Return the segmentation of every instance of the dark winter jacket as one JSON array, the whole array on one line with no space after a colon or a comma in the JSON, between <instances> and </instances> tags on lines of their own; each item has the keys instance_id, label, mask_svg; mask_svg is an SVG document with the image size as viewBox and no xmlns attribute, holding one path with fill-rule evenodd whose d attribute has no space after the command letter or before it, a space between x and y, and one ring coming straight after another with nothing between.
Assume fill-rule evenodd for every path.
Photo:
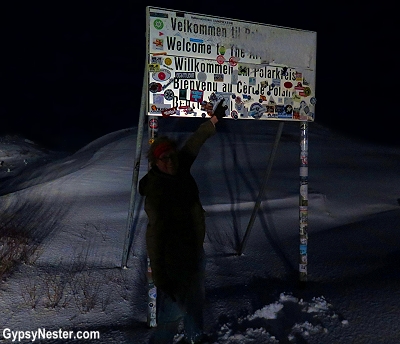
<instances>
[{"instance_id":1,"label":"dark winter jacket","mask_svg":"<svg viewBox=\"0 0 400 344\"><path fill-rule=\"evenodd\" d=\"M155 166L139 181L139 193L145 197L145 210L148 217L148 223L146 235L147 249L151 264L154 282L158 288L168 290L187 281L193 273L197 272L200 262L203 256L203 244L205 233L204 211L200 202L197 184L190 173L190 169L201 147L207 139L215 133L215 127L209 120L201 125L189 138L178 154L179 160L179 166L176 176L163 173Z\"/></svg>"}]
</instances>

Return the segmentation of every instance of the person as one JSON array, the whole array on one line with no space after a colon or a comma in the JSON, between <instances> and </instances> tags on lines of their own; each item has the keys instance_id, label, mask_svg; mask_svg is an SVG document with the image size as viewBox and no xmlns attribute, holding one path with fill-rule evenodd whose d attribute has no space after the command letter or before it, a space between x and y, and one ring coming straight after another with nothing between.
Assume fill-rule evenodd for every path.
<instances>
[{"instance_id":1,"label":"person","mask_svg":"<svg viewBox=\"0 0 400 344\"><path fill-rule=\"evenodd\" d=\"M188 138L183 147L179 150L176 142L167 137L158 137L151 145L148 152L148 157L151 169L139 182L139 193L145 197L145 209L148 219L146 235L147 250L150 261L154 283L158 289L158 319L157 328L150 342L155 343L171 343L183 318L184 334L182 343L201 343L203 336L203 305L205 297L204 283L205 277L205 255L203 247L203 243L205 236L205 223L204 210L200 202L198 185L189 171L205 141L216 132L215 125L225 114L226 107L221 99L214 112L209 110L210 119L200 125L198 129Z\"/></svg>"}]
</instances>

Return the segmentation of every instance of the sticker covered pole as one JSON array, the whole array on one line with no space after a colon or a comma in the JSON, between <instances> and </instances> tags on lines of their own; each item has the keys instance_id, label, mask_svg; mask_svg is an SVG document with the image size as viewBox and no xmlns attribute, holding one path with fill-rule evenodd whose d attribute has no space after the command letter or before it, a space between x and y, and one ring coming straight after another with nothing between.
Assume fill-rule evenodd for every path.
<instances>
[{"instance_id":1,"label":"sticker covered pole","mask_svg":"<svg viewBox=\"0 0 400 344\"><path fill-rule=\"evenodd\" d=\"M150 146L158 136L158 129L159 123L157 117L158 116L150 116L149 114L148 119L148 132L149 136L148 137L149 141L148 141ZM149 167L150 169L150 166Z\"/></svg>"},{"instance_id":2,"label":"sticker covered pole","mask_svg":"<svg viewBox=\"0 0 400 344\"><path fill-rule=\"evenodd\" d=\"M148 298L147 303L148 301L147 312L147 326L151 328L157 326L157 288L154 283L151 266L150 258L147 255L147 284ZM148 142L150 146L154 141L157 136L158 132L158 120L156 116L148 116ZM150 170L150 163L148 167Z\"/></svg>"},{"instance_id":3,"label":"sticker covered pole","mask_svg":"<svg viewBox=\"0 0 400 344\"><path fill-rule=\"evenodd\" d=\"M299 246L300 250L299 255L299 278L300 282L306 282L307 278L308 258L307 254L308 242L308 122L300 122L300 184L299 207L299 237L300 241Z\"/></svg>"}]
</instances>

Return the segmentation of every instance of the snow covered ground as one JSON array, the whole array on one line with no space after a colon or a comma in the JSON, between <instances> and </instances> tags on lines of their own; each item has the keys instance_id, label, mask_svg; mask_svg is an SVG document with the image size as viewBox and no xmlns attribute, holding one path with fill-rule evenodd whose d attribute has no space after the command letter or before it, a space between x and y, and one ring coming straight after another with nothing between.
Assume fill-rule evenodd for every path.
<instances>
[{"instance_id":1,"label":"snow covered ground","mask_svg":"<svg viewBox=\"0 0 400 344\"><path fill-rule=\"evenodd\" d=\"M243 254L239 257L235 252L246 230L266 169L278 124L274 122L240 121L225 120L219 124L219 132L206 143L193 167L193 174L198 182L204 207L207 212L207 233L205 245L208 260L207 269L205 314L206 328L211 343L399 343L400 339L400 206L400 148L359 141L338 135L315 123L309 125L309 201L308 282L303 287L298 282L299 230L299 123L286 123L263 201ZM3 268L9 251L24 259L24 264L16 264L0 283L0 343L39 342L147 343L153 330L146 327L146 251L144 238L146 221L141 197L136 201L135 228L127 269L120 269L126 232L136 141L137 127L111 133L87 145L73 154L46 151L28 140L17 137L2 137L0 141L0 188L1 234L0 250ZM160 124L160 134L169 134L183 140L202 119L185 126L170 119L169 124ZM87 340L55 338L69 334L73 336L86 335ZM49 332L46 340L31 337L44 329ZM147 171L147 162L142 158L140 177ZM100 339L88 338L99 333Z\"/></svg>"}]
</instances>

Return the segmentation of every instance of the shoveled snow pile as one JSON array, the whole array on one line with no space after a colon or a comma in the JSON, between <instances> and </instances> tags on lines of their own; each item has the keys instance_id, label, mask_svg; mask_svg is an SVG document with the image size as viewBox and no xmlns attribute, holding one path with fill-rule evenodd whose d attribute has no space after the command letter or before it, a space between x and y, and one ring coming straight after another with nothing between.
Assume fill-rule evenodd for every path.
<instances>
[{"instance_id":1,"label":"shoveled snow pile","mask_svg":"<svg viewBox=\"0 0 400 344\"><path fill-rule=\"evenodd\" d=\"M289 341L294 342L301 336L305 339L310 336L319 333L329 333L329 326L338 325L344 326L348 325L348 321L340 318L335 312L332 305L322 296L318 297L313 297L309 302L297 298L290 294L285 293L281 293L279 300L266 306L243 318L238 318L236 323L227 323L221 326L218 336L218 343L228 344L229 343L252 343L256 342L275 343L279 343L275 336L270 334L269 329L276 333L276 327L282 326L284 319L292 319L294 314L298 314L298 321L290 328L284 328L280 330L286 332ZM258 327L261 323L263 325Z\"/></svg>"}]
</instances>

